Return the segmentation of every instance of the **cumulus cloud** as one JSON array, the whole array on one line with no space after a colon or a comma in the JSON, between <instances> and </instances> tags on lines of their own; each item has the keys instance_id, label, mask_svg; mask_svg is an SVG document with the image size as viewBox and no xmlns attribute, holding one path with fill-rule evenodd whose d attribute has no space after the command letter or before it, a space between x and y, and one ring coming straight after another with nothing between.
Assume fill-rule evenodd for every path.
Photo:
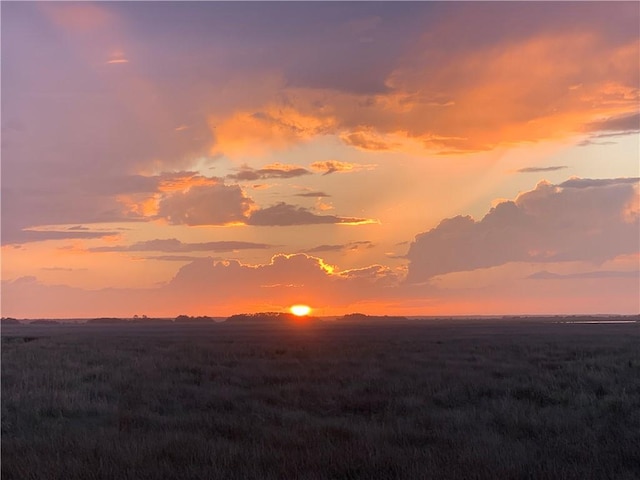
<instances>
[{"instance_id":1,"label":"cumulus cloud","mask_svg":"<svg viewBox=\"0 0 640 480\"><path fill-rule=\"evenodd\" d=\"M188 252L225 252L248 249L265 249L271 247L268 244L260 243L237 241L217 241L194 243L186 243L174 238L169 239L157 239L137 242L131 245L118 245L89 248L88 250L92 252L165 252L169 253Z\"/></svg>"},{"instance_id":2,"label":"cumulus cloud","mask_svg":"<svg viewBox=\"0 0 640 480\"><path fill-rule=\"evenodd\" d=\"M576 260L600 262L622 254L635 253L639 250L640 218L637 210L629 207L638 201L638 180L625 178L606 180L573 179L558 185L542 182L533 190L521 194L513 201L501 202L480 221L461 216L446 219L430 231L417 235L407 254L409 261L407 281L411 283L423 282L436 275L489 267L517 261L540 262L558 262Z\"/></svg>"},{"instance_id":3,"label":"cumulus cloud","mask_svg":"<svg viewBox=\"0 0 640 480\"><path fill-rule=\"evenodd\" d=\"M277 163L275 163L259 169L255 169L248 166L243 166L238 173L229 175L226 177L238 181L252 181L260 179L275 178L282 178L284 179L297 177L311 174L311 172L302 167Z\"/></svg>"},{"instance_id":4,"label":"cumulus cloud","mask_svg":"<svg viewBox=\"0 0 640 480\"><path fill-rule=\"evenodd\" d=\"M183 313L191 314L226 315L248 311L281 310L294 303L307 303L314 307L326 307L348 311L363 302L377 302L399 280L392 270L379 265L351 270L341 271L317 257L303 254L277 254L264 264L246 264L233 260L215 260L211 258L198 258L181 267L174 277L164 285L146 289L111 288L99 290L88 290L60 285L48 285L31 276L2 282L3 300L3 314L24 318L50 317L129 316L139 311L151 316L173 316Z\"/></svg>"},{"instance_id":5,"label":"cumulus cloud","mask_svg":"<svg viewBox=\"0 0 640 480\"><path fill-rule=\"evenodd\" d=\"M170 224L203 225L222 225L244 221L255 203L246 196L239 186L235 185L214 184L192 187L185 192L179 191L165 197L160 201L158 209L158 217L165 218Z\"/></svg>"},{"instance_id":6,"label":"cumulus cloud","mask_svg":"<svg viewBox=\"0 0 640 480\"><path fill-rule=\"evenodd\" d=\"M171 282L171 286L192 286L194 282L200 284L208 284L211 289L237 289L239 285L254 286L277 283L284 284L309 285L333 272L333 267L326 264L319 258L301 254L290 255L278 254L273 257L269 263L256 265L245 265L235 260L214 262L209 259L201 259L181 268Z\"/></svg>"},{"instance_id":7,"label":"cumulus cloud","mask_svg":"<svg viewBox=\"0 0 640 480\"><path fill-rule=\"evenodd\" d=\"M360 218L346 217L342 217L331 215L318 215L306 208L280 202L273 206L254 211L247 221L247 224L259 226L284 226L301 225L324 224L356 224L371 223L371 220Z\"/></svg>"},{"instance_id":8,"label":"cumulus cloud","mask_svg":"<svg viewBox=\"0 0 640 480\"><path fill-rule=\"evenodd\" d=\"M253 265L243 264L237 261L221 261L215 262L210 259L203 259L183 266L166 288L167 291L192 293L196 291L201 298L203 293L211 299L230 300L252 298L256 303L271 302L276 305L288 305L295 302L305 302L313 306L330 305L346 305L365 300L370 301L377 298L390 286L398 283L398 276L388 268L378 265L360 269L340 271L337 267L329 265L320 258L304 254L277 254L268 263Z\"/></svg>"}]
</instances>

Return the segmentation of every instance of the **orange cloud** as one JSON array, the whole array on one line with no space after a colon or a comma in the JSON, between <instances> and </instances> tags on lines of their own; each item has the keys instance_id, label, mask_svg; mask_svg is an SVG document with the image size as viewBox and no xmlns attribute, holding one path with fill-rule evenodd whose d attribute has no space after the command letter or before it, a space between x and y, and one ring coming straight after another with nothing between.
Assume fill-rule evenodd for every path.
<instances>
[{"instance_id":1,"label":"orange cloud","mask_svg":"<svg viewBox=\"0 0 640 480\"><path fill-rule=\"evenodd\" d=\"M125 56L123 52L117 52L113 54L111 54L109 60L105 63L110 64L124 64L129 63L129 61Z\"/></svg>"},{"instance_id":2,"label":"orange cloud","mask_svg":"<svg viewBox=\"0 0 640 480\"><path fill-rule=\"evenodd\" d=\"M332 119L311 114L304 114L294 108L288 107L268 106L258 111L250 112L244 111L235 113L229 118L221 120L216 118L210 118L210 125L217 141L211 149L214 154L223 153L227 155L250 154L261 154L267 149L279 150L293 143L307 140L315 136L331 132L334 123Z\"/></svg>"},{"instance_id":3,"label":"orange cloud","mask_svg":"<svg viewBox=\"0 0 640 480\"><path fill-rule=\"evenodd\" d=\"M309 166L314 170L321 172L325 175L336 172L343 173L353 172L363 170L369 170L375 168L377 165L365 165L339 161L335 160L329 160L327 161L320 161L314 162Z\"/></svg>"},{"instance_id":4,"label":"orange cloud","mask_svg":"<svg viewBox=\"0 0 640 480\"><path fill-rule=\"evenodd\" d=\"M165 173L155 176L146 177L142 176L141 178L148 179L154 183L154 187L152 192L139 192L117 195L116 199L122 206L123 211L126 216L132 217L151 218L157 216L160 203L163 198L177 192L186 193L191 187L208 186L216 185L220 183L220 179L209 177L205 177L196 173L190 172L178 172L174 173Z\"/></svg>"},{"instance_id":5,"label":"orange cloud","mask_svg":"<svg viewBox=\"0 0 640 480\"><path fill-rule=\"evenodd\" d=\"M216 151L261 153L266 149L278 149L324 134L336 135L346 144L363 150L447 153L475 152L522 143L564 139L584 134L594 122L637 113L639 98L638 79L640 44L637 40L623 44L615 44L600 34L577 29L566 32L547 32L501 43L478 46L474 45L445 54L437 33L425 38L415 49L404 56L387 79L388 92L367 95L322 89L281 87L287 104L280 108L271 104L252 112L243 110L217 124L215 131L217 139Z\"/></svg>"},{"instance_id":6,"label":"orange cloud","mask_svg":"<svg viewBox=\"0 0 640 480\"><path fill-rule=\"evenodd\" d=\"M318 215L305 208L281 202L271 206L256 210L251 215L247 220L247 224L257 226L285 226L306 225L329 224L354 225L359 225L377 222L374 220L361 218L343 217L332 215Z\"/></svg>"},{"instance_id":7,"label":"orange cloud","mask_svg":"<svg viewBox=\"0 0 640 480\"><path fill-rule=\"evenodd\" d=\"M229 175L226 177L238 181L251 181L268 178L291 178L309 174L309 171L299 166L293 165L289 165L276 162L257 169L252 168L247 165L243 165L240 169L238 173Z\"/></svg>"},{"instance_id":8,"label":"orange cloud","mask_svg":"<svg viewBox=\"0 0 640 480\"><path fill-rule=\"evenodd\" d=\"M443 97L456 103L447 108L434 108L422 99L416 98L408 112L407 130L424 138L427 147L457 150L490 148L502 144L543 140L569 136L580 132L586 124L604 116L620 115L637 111L638 91L634 77L637 71L639 53L638 42L611 48L606 47L603 39L594 34L573 32L564 34L545 34L510 44L493 46L483 50L460 54L439 64L437 69L429 67L429 60L439 53L427 50L418 60L412 57L407 58L408 67L397 70L390 79L390 85L398 91L442 92ZM416 61L424 64L421 68L415 69ZM425 134L434 134L440 137L430 138ZM582 86L574 88L578 81Z\"/></svg>"},{"instance_id":9,"label":"orange cloud","mask_svg":"<svg viewBox=\"0 0 640 480\"><path fill-rule=\"evenodd\" d=\"M170 193L180 191L185 192L191 188L198 186L215 185L220 183L219 179L210 177L206 177L192 172L178 172L180 173L165 174L161 174L158 189L161 193Z\"/></svg>"}]
</instances>

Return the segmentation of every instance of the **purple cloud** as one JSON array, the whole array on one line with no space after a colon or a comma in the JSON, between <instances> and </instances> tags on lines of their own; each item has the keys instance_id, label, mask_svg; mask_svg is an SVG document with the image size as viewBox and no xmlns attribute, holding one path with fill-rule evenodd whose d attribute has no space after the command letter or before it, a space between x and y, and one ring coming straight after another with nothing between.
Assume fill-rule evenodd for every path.
<instances>
[{"instance_id":1,"label":"purple cloud","mask_svg":"<svg viewBox=\"0 0 640 480\"><path fill-rule=\"evenodd\" d=\"M187 192L176 192L165 197L159 202L158 217L167 219L170 224L203 225L222 225L235 222L244 222L254 202L246 196L239 186L233 185L216 184L212 185L193 186Z\"/></svg>"},{"instance_id":2,"label":"purple cloud","mask_svg":"<svg viewBox=\"0 0 640 480\"><path fill-rule=\"evenodd\" d=\"M131 245L121 245L98 247L87 249L92 252L165 252L169 253L188 252L203 252L207 251L214 252L227 252L236 250L253 249L265 249L270 247L270 245L260 243L237 241L218 241L195 243L184 243L174 238L169 239L159 239L137 242Z\"/></svg>"},{"instance_id":3,"label":"purple cloud","mask_svg":"<svg viewBox=\"0 0 640 480\"><path fill-rule=\"evenodd\" d=\"M417 235L407 254L409 261L407 281L411 283L423 282L436 275L452 272L473 270L518 261L536 262L581 261L601 262L619 255L639 252L640 220L637 214L626 210L638 200L637 179L624 178L607 180L574 179L557 186L541 181L534 190L519 195L516 200L499 203L480 221L461 216L446 219L430 231Z\"/></svg>"},{"instance_id":4,"label":"purple cloud","mask_svg":"<svg viewBox=\"0 0 640 480\"><path fill-rule=\"evenodd\" d=\"M258 226L288 226L301 225L324 224L342 224L349 223L353 224L370 222L369 220L361 218L341 217L330 215L318 215L305 208L292 205L281 202L275 205L255 211L251 214L246 224Z\"/></svg>"},{"instance_id":5,"label":"purple cloud","mask_svg":"<svg viewBox=\"0 0 640 480\"><path fill-rule=\"evenodd\" d=\"M239 181L252 181L260 179L275 178L292 178L311 174L311 172L301 167L298 167L286 165L279 165L277 164L258 169L254 169L245 165L237 174L227 175L227 178Z\"/></svg>"},{"instance_id":6,"label":"purple cloud","mask_svg":"<svg viewBox=\"0 0 640 480\"><path fill-rule=\"evenodd\" d=\"M528 167L517 170L518 173L530 173L545 172L556 171L568 168L567 166L562 165L560 166L536 167Z\"/></svg>"}]
</instances>

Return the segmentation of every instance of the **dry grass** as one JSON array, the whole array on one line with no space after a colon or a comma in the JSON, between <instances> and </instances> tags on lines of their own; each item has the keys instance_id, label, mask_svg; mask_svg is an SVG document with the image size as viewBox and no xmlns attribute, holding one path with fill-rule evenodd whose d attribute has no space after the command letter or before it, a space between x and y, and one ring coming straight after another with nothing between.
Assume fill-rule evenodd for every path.
<instances>
[{"instance_id":1,"label":"dry grass","mask_svg":"<svg viewBox=\"0 0 640 480\"><path fill-rule=\"evenodd\" d=\"M2 360L2 479L211 479L409 479L413 478L516 479L630 479L640 477L640 333L637 325L474 324L428 324L399 326L323 325L306 328L217 325L175 325L158 327L32 326L3 327Z\"/></svg>"}]
</instances>

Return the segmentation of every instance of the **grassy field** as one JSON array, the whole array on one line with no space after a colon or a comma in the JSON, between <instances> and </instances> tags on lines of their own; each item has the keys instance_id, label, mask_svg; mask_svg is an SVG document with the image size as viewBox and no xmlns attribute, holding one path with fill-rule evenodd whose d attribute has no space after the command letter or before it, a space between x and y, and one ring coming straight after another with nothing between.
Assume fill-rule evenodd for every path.
<instances>
[{"instance_id":1,"label":"grassy field","mask_svg":"<svg viewBox=\"0 0 640 480\"><path fill-rule=\"evenodd\" d=\"M224 324L128 326L56 325L7 325L2 327L1 426L2 479L486 479L640 479L640 324L557 324L543 319L534 321L492 321L416 322L404 325L356 325L270 326Z\"/></svg>"}]
</instances>

